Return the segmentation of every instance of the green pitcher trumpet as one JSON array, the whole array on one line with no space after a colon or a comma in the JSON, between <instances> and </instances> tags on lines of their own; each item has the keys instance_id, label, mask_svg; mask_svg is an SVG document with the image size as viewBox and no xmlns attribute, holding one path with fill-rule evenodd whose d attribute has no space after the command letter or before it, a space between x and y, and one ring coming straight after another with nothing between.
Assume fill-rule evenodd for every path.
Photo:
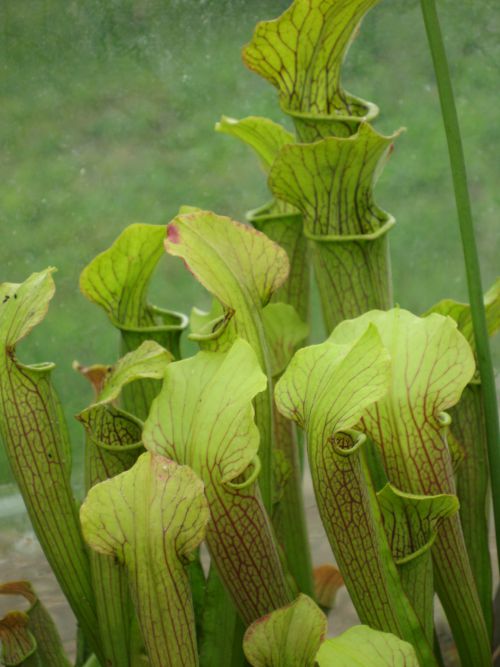
<instances>
[{"instance_id":1,"label":"green pitcher trumpet","mask_svg":"<svg viewBox=\"0 0 500 667\"><path fill-rule=\"evenodd\" d=\"M279 411L305 428L308 440L308 454L315 493L321 518L345 583L361 621L381 630L393 633L414 645L422 665L435 664L432 650L417 616L403 590L382 525L380 511L363 456L364 434L351 430L359 421L363 411L386 393L390 360L375 327L369 327L354 344L336 345L330 341L299 350L276 386L275 396Z\"/></svg>"},{"instance_id":2,"label":"green pitcher trumpet","mask_svg":"<svg viewBox=\"0 0 500 667\"><path fill-rule=\"evenodd\" d=\"M71 468L70 443L60 403L50 379L54 364L49 363L25 365L16 358L16 345L44 318L55 290L51 269L32 274L23 284L4 283L0 285L1 316L0 323L0 430L9 462L24 500L33 527L44 552L93 650L100 655L100 638L90 577L89 561L81 534L77 508L70 482Z\"/></svg>"},{"instance_id":3,"label":"green pitcher trumpet","mask_svg":"<svg viewBox=\"0 0 500 667\"><path fill-rule=\"evenodd\" d=\"M330 340L338 344L351 343L363 335L367 326L375 326L391 359L388 392L366 408L362 416L361 427L379 447L389 481L404 492L424 495L455 494L454 469L446 435L451 420L445 411L458 403L463 390L474 375L475 365L471 348L452 319L435 314L420 318L401 308L386 312L372 311L355 319L343 322L333 331ZM435 586L448 618L464 664L478 666L491 664L490 642L464 540L459 517L456 513L443 523L432 548L434 566Z\"/></svg>"},{"instance_id":4,"label":"green pitcher trumpet","mask_svg":"<svg viewBox=\"0 0 500 667\"><path fill-rule=\"evenodd\" d=\"M80 289L87 298L104 309L112 323L120 331L120 346L122 355L135 349L146 340L153 340L164 347L177 359L180 355L180 335L187 325L187 316L152 305L148 301L147 294L152 275L163 253L165 226L141 224L133 224L126 228L109 248L93 259L80 275ZM160 382L150 379L145 379L124 388L123 401L124 409L142 419L147 416L151 402L159 390Z\"/></svg>"},{"instance_id":5,"label":"green pitcher trumpet","mask_svg":"<svg viewBox=\"0 0 500 667\"><path fill-rule=\"evenodd\" d=\"M348 136L356 132L359 123L375 118L378 113L376 105L347 93L341 86L341 67L346 53L364 15L377 4L378 0L297 0L277 19L258 23L251 42L243 48L243 62L252 70L266 79L278 89L281 109L293 119L300 141L313 141L326 136Z\"/></svg>"},{"instance_id":6,"label":"green pitcher trumpet","mask_svg":"<svg viewBox=\"0 0 500 667\"><path fill-rule=\"evenodd\" d=\"M219 216L211 212L197 211L179 215L167 227L166 251L170 254L182 258L189 269L206 289L222 304L225 314L232 317L232 323L238 336L248 341L255 351L261 367L267 377L267 390L256 398L256 418L261 437L260 456L262 467L260 482L264 503L269 512L272 505L274 432L272 396L272 377L271 360L263 324L262 309L270 300L274 292L281 287L288 277L289 263L286 252L263 234L223 216Z\"/></svg>"},{"instance_id":7,"label":"green pitcher trumpet","mask_svg":"<svg viewBox=\"0 0 500 667\"><path fill-rule=\"evenodd\" d=\"M329 137L311 144L291 144L283 147L273 164L269 177L269 185L276 198L285 200L299 209L303 215L304 233L309 241L309 249L319 290L324 321L328 333L344 319L354 317L372 308L389 308L392 304L391 275L387 233L395 223L394 218L376 205L373 195L374 186L397 135L382 136L366 123L362 123L356 135L346 138Z\"/></svg>"},{"instance_id":8,"label":"green pitcher trumpet","mask_svg":"<svg viewBox=\"0 0 500 667\"><path fill-rule=\"evenodd\" d=\"M83 534L91 547L100 554L115 557L127 570L131 594L148 654L151 667L196 667L198 663L194 613L186 565L190 556L203 539L208 518L208 510L202 483L190 468L178 465L167 458L146 452L142 454L132 468L91 488L80 510Z\"/></svg>"},{"instance_id":9,"label":"green pitcher trumpet","mask_svg":"<svg viewBox=\"0 0 500 667\"><path fill-rule=\"evenodd\" d=\"M243 620L248 624L270 611L291 601L288 584L283 571L269 518L264 508L257 483L261 467L259 457L259 432L254 421L253 398L266 387L266 377L261 370L257 355L246 341L238 338L228 352L200 352L192 358L170 364L167 369L161 393L155 400L144 428L143 439L147 449L184 465L189 465L203 480L210 513L206 536L211 557Z\"/></svg>"}]
</instances>

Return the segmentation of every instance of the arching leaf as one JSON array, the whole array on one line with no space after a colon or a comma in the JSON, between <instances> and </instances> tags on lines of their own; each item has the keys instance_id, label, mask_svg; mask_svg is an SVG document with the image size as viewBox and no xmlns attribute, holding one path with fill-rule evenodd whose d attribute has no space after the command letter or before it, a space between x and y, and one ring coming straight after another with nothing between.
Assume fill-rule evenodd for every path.
<instances>
[{"instance_id":1,"label":"arching leaf","mask_svg":"<svg viewBox=\"0 0 500 667\"><path fill-rule=\"evenodd\" d=\"M168 253L182 258L189 269L206 289L222 303L225 315L231 315L235 334L248 341L255 351L261 366L268 378L268 392L256 398L256 419L261 437L260 455L262 460L261 489L265 506L270 512L272 501L272 453L274 446L272 406L270 395L272 388L272 372L269 353L262 318L262 309L269 301L274 292L282 285L288 276L289 262L285 251L261 233L247 226L210 212L199 211L194 213L177 216L167 227L167 238L165 246Z\"/></svg>"},{"instance_id":2,"label":"arching leaf","mask_svg":"<svg viewBox=\"0 0 500 667\"><path fill-rule=\"evenodd\" d=\"M375 327L367 327L357 346L332 344L331 341L301 349L294 356L285 373L276 386L275 397L280 411L290 419L294 420L321 439L332 437L335 433L344 431L353 427L357 424L366 406L373 403L387 392L389 357L383 348ZM345 391L345 386L349 386L349 392Z\"/></svg>"},{"instance_id":3,"label":"arching leaf","mask_svg":"<svg viewBox=\"0 0 500 667\"><path fill-rule=\"evenodd\" d=\"M280 287L287 278L289 266L285 252L262 234L249 227L210 212L200 212L177 216L167 227L167 238L165 246L168 253L182 258L200 282L227 307L235 310L237 317L243 318L252 306L263 306L268 302L273 292Z\"/></svg>"},{"instance_id":4,"label":"arching leaf","mask_svg":"<svg viewBox=\"0 0 500 667\"><path fill-rule=\"evenodd\" d=\"M16 356L16 344L32 330L44 317L55 291L51 268L31 275L23 284L2 284L0 288L0 408L0 431L11 467L27 508L33 527L48 560L93 650L99 653L100 649L87 554L81 535L76 506L70 482L71 467L68 434L60 404L50 380L53 363L23 365Z\"/></svg>"},{"instance_id":5,"label":"arching leaf","mask_svg":"<svg viewBox=\"0 0 500 667\"><path fill-rule=\"evenodd\" d=\"M197 663L194 617L188 576L184 568L188 558L204 537L208 511L202 483L188 466L180 466L164 457L145 453L138 460L132 469L93 487L89 492L80 513L84 536L91 547L100 553L114 557L127 568L132 596L152 667L176 667L180 664L194 667Z\"/></svg>"},{"instance_id":6,"label":"arching leaf","mask_svg":"<svg viewBox=\"0 0 500 667\"><path fill-rule=\"evenodd\" d=\"M289 602L287 587L267 516L262 504L256 482L260 467L258 455L259 433L254 421L253 398L266 387L266 378L261 370L255 353L246 341L238 338L227 353L201 352L191 359L171 364L167 369L162 391L154 402L142 434L147 449L192 467L204 482L212 519L207 528L207 541L212 558L242 617L249 623L275 608Z\"/></svg>"},{"instance_id":7,"label":"arching leaf","mask_svg":"<svg viewBox=\"0 0 500 667\"><path fill-rule=\"evenodd\" d=\"M162 255L165 227L159 225L133 224L126 228L115 241L110 248L99 254L83 271L80 278L80 287L86 297L103 308L114 323L119 326L131 327L156 326L155 317L149 306L147 296L150 280L158 262Z\"/></svg>"},{"instance_id":8,"label":"arching leaf","mask_svg":"<svg viewBox=\"0 0 500 667\"><path fill-rule=\"evenodd\" d=\"M381 523L380 512L364 461L362 450L364 436L351 430L360 420L366 409L384 396L388 388L390 359L374 326L366 326L362 334L351 343L337 344L329 340L322 344L301 349L295 355L276 387L275 396L279 411L305 428L307 436L309 461L319 512L337 562L354 605L362 621L376 628L394 633L416 645L421 660L434 665L433 652L419 625L418 620L402 588Z\"/></svg>"},{"instance_id":9,"label":"arching leaf","mask_svg":"<svg viewBox=\"0 0 500 667\"><path fill-rule=\"evenodd\" d=\"M172 361L173 357L171 353L157 343L152 341L145 341L135 350L128 353L118 361L107 378L99 395L99 402L102 403L112 401L118 397L124 386L130 383L138 380L147 378L156 379L162 379L164 374L166 365Z\"/></svg>"},{"instance_id":10,"label":"arching leaf","mask_svg":"<svg viewBox=\"0 0 500 667\"><path fill-rule=\"evenodd\" d=\"M362 421L363 428L380 449L388 478L400 491L424 495L455 494L455 485L452 459L446 440L446 430L451 420L445 412L459 401L462 391L473 376L475 367L472 350L452 319L435 314L420 318L402 309L387 311L371 311L360 317L340 324L329 339L339 345L356 340L370 324L375 325L391 358L391 371L388 393L366 409ZM459 521L456 515L447 519L433 546L436 588L443 604L463 660L479 665L488 663L488 636Z\"/></svg>"},{"instance_id":11,"label":"arching leaf","mask_svg":"<svg viewBox=\"0 0 500 667\"><path fill-rule=\"evenodd\" d=\"M187 323L187 318L181 314L151 305L148 300L148 290L153 273L163 252L164 226L140 224L133 224L126 228L109 248L93 259L80 275L80 289L87 298L103 308L114 326L119 329L121 337L121 354L135 350L145 340L153 340L164 347L176 358L180 356L180 336ZM149 379L144 379L125 389L123 395L124 405L127 410L142 419L146 418L152 400L159 390L159 382Z\"/></svg>"},{"instance_id":12,"label":"arching leaf","mask_svg":"<svg viewBox=\"0 0 500 667\"><path fill-rule=\"evenodd\" d=\"M318 667L419 667L420 663L411 644L403 641L391 634L377 631L367 626L354 626L339 636L328 640L323 643L316 657Z\"/></svg>"},{"instance_id":13,"label":"arching leaf","mask_svg":"<svg viewBox=\"0 0 500 667\"><path fill-rule=\"evenodd\" d=\"M339 325L329 339L332 343L341 344L351 343L362 335L369 324L376 327L391 358L390 380L387 393L365 410L363 422L369 434L382 450L389 479L397 488L410 493L429 495L453 492L451 459L444 439L440 436L444 425L440 414L457 403L464 388L474 373L475 365L470 347L451 319L436 315L420 318L402 309L394 309L388 312L374 311Z\"/></svg>"},{"instance_id":14,"label":"arching leaf","mask_svg":"<svg viewBox=\"0 0 500 667\"><path fill-rule=\"evenodd\" d=\"M243 644L246 657L253 667L314 667L316 654L325 636L327 628L327 622L325 616L311 598L305 595L299 595L291 604L278 609L253 623L246 631Z\"/></svg>"},{"instance_id":15,"label":"arching leaf","mask_svg":"<svg viewBox=\"0 0 500 667\"><path fill-rule=\"evenodd\" d=\"M239 120L222 116L221 121L216 124L216 130L238 138L253 149L260 159L262 167L266 172L270 169L275 158L281 148L285 145L295 142L295 136L280 125L267 118L252 116Z\"/></svg>"}]
</instances>

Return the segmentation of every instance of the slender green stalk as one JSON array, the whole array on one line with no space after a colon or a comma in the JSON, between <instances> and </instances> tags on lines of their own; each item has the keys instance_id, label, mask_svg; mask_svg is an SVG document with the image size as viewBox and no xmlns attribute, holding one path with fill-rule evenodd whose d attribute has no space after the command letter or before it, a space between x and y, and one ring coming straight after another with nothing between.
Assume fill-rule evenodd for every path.
<instances>
[{"instance_id":1,"label":"slender green stalk","mask_svg":"<svg viewBox=\"0 0 500 667\"><path fill-rule=\"evenodd\" d=\"M200 661L200 667L210 667L214 665L226 665L230 667L241 667L244 659L242 643L245 626L239 618L235 607L228 592L219 576L215 567L211 565L204 597L205 607L201 625Z\"/></svg>"},{"instance_id":2,"label":"slender green stalk","mask_svg":"<svg viewBox=\"0 0 500 667\"><path fill-rule=\"evenodd\" d=\"M489 344L477 247L475 238L462 142L447 59L437 12L434 0L420 0L438 88L442 114L447 139L456 204L465 262L467 280L477 353L478 366L483 388L486 428L498 556L500 561L500 455L498 415L495 384Z\"/></svg>"}]
</instances>

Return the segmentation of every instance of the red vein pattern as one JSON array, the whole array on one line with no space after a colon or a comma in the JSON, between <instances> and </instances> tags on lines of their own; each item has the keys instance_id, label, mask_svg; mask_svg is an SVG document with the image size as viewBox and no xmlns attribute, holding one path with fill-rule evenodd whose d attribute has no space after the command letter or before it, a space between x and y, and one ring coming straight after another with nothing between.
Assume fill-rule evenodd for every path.
<instances>
[{"instance_id":1,"label":"red vein pattern","mask_svg":"<svg viewBox=\"0 0 500 667\"><path fill-rule=\"evenodd\" d=\"M44 667L71 667L71 663L65 655L58 630L51 616L36 594L29 582L25 581L16 581L0 585L0 595L23 596L30 606L26 613L29 619L28 629L36 640L37 657ZM4 657L6 664L20 664L14 660L7 660L4 647ZM30 662L21 662L28 667Z\"/></svg>"},{"instance_id":2,"label":"red vein pattern","mask_svg":"<svg viewBox=\"0 0 500 667\"><path fill-rule=\"evenodd\" d=\"M251 477L255 469L259 437L253 418L252 398L265 387L265 377L260 370L255 353L245 341L238 339L227 354L202 352L190 359L169 365L161 394L154 402L143 432L145 448L192 467L204 482L211 518L207 528L207 544L219 574L243 619L249 623L292 600L281 565L269 519L262 503L257 484Z\"/></svg>"},{"instance_id":3,"label":"red vein pattern","mask_svg":"<svg viewBox=\"0 0 500 667\"><path fill-rule=\"evenodd\" d=\"M368 111L368 104L344 91L340 82L340 70L346 51L361 20L368 10L377 4L378 0L296 0L278 19L259 23L251 41L243 50L243 60L248 67L269 81L279 90L281 106L287 112L325 117L336 116L364 117Z\"/></svg>"},{"instance_id":4,"label":"red vein pattern","mask_svg":"<svg viewBox=\"0 0 500 667\"><path fill-rule=\"evenodd\" d=\"M5 665L21 665L26 664L30 657L36 650L36 642L33 636L28 629L29 621L27 614L15 611L9 613L0 620L0 639L2 643L2 657Z\"/></svg>"},{"instance_id":5,"label":"red vein pattern","mask_svg":"<svg viewBox=\"0 0 500 667\"><path fill-rule=\"evenodd\" d=\"M428 663L419 661L410 643L403 642L391 634L378 632L366 626L358 626L350 628L340 635L323 643L316 657L319 667L328 667L335 664L341 667L350 667L354 665L370 665L370 667L420 667L426 667Z\"/></svg>"},{"instance_id":6,"label":"red vein pattern","mask_svg":"<svg viewBox=\"0 0 500 667\"><path fill-rule=\"evenodd\" d=\"M52 366L48 364L29 366L21 364L15 356L15 344L45 317L55 287L49 271L33 274L24 284L3 286L8 291L0 308L0 343L2 347L0 355L0 428L8 459L27 508L33 527L44 552L93 650L100 655L100 640L95 610L95 603L90 581L89 562L81 534L77 510L70 483L71 465L67 430L60 404L50 381Z\"/></svg>"},{"instance_id":7,"label":"red vein pattern","mask_svg":"<svg viewBox=\"0 0 500 667\"><path fill-rule=\"evenodd\" d=\"M432 643L434 630L434 586L431 550L440 526L445 519L458 512L459 504L456 496L448 494L429 496L405 494L387 483L377 495L382 515L384 527L394 559L397 564L402 585L425 631L427 639Z\"/></svg>"},{"instance_id":8,"label":"red vein pattern","mask_svg":"<svg viewBox=\"0 0 500 667\"><path fill-rule=\"evenodd\" d=\"M78 416L79 421L84 425L86 433L85 446L85 481L87 491L98 483L114 477L131 468L144 449L141 442L141 424L129 415L109 405L96 405L90 407ZM106 659L105 667L118 667L129 664L129 641L132 612L125 567L113 557L92 551L90 557L92 582L95 593L97 614L101 631L103 650Z\"/></svg>"},{"instance_id":9,"label":"red vein pattern","mask_svg":"<svg viewBox=\"0 0 500 667\"><path fill-rule=\"evenodd\" d=\"M195 213L180 215L168 225L165 246L168 253L182 258L199 282L219 300L225 311L234 313L232 321L236 334L249 342L257 354L259 362L268 379L267 390L255 398L256 418L261 437L262 472L260 482L264 505L270 510L272 503L272 453L274 446L273 414L271 394L272 390L272 373L262 317L262 309L286 280L289 272L289 262L285 251L259 231L212 212L199 211Z\"/></svg>"},{"instance_id":10,"label":"red vein pattern","mask_svg":"<svg viewBox=\"0 0 500 667\"><path fill-rule=\"evenodd\" d=\"M382 525L380 512L359 445L342 432L358 423L363 410L383 395L386 389L389 359L374 328L370 327L355 344L339 346L329 343L302 349L295 356L276 388L276 402L281 412L305 428L308 438L308 452L315 493L322 521L346 586L362 622L378 629L393 633L413 644L426 665L434 664L432 650L424 635L419 622L401 586Z\"/></svg>"},{"instance_id":11,"label":"red vein pattern","mask_svg":"<svg viewBox=\"0 0 500 667\"><path fill-rule=\"evenodd\" d=\"M395 309L388 312L374 311L338 326L331 336L332 341L340 343L359 335L370 321L376 325L392 358L390 387L387 396L365 410L362 421L363 428L381 450L387 475L391 483L403 491L424 495L455 494L455 484L451 457L442 420L442 412L457 403L464 388L473 375L475 367L472 352L465 338L457 331L455 321L435 314L425 318L419 318L404 310ZM488 633L485 624L461 529L459 516L455 515L444 522L433 547L433 555L436 589L443 604L464 664L485 666L491 662Z\"/></svg>"},{"instance_id":12,"label":"red vein pattern","mask_svg":"<svg viewBox=\"0 0 500 667\"><path fill-rule=\"evenodd\" d=\"M327 621L325 616L311 598L305 595L300 595L290 604L277 610L253 623L247 630L244 637L243 645L245 654L251 665L255 667L265 667L269 665L286 665L307 666L315 664L315 657L327 631Z\"/></svg>"},{"instance_id":13,"label":"red vein pattern","mask_svg":"<svg viewBox=\"0 0 500 667\"><path fill-rule=\"evenodd\" d=\"M323 314L328 332L341 321L356 316L373 308L389 308L392 300L390 264L386 234L394 222L392 217L377 206L374 200L373 189L382 164L387 156L395 136L387 137L380 135L367 124L363 124L356 135L346 139L331 137L312 144L298 144L285 146L278 155L270 172L269 185L274 195L297 207L303 215L304 232L309 241L309 248L320 293Z\"/></svg>"},{"instance_id":14,"label":"red vein pattern","mask_svg":"<svg viewBox=\"0 0 500 667\"><path fill-rule=\"evenodd\" d=\"M121 337L121 355L134 350L145 340L154 340L170 351L176 357L180 356L179 343L182 330L186 327L187 319L182 315L152 306L148 303L147 294L152 275L163 253L164 226L140 224L134 224L126 228L109 248L95 257L83 271L80 278L80 289L89 300L103 308L114 326L119 329ZM143 419L147 416L151 402L159 390L160 384L157 380L144 379L124 388L123 393L124 408Z\"/></svg>"},{"instance_id":15,"label":"red vein pattern","mask_svg":"<svg viewBox=\"0 0 500 667\"><path fill-rule=\"evenodd\" d=\"M459 462L456 473L458 494L461 506L460 518L469 557L487 625L490 632L493 624L492 599L492 569L489 548L489 483L488 460L482 391L477 372L474 380L466 387L459 403L450 410L452 420L451 431L459 451ZM470 305L449 299L445 299L434 305L424 316L432 312L451 317L457 322L458 329L465 336L475 353L474 333ZM500 328L500 277L483 296L489 336L493 336Z\"/></svg>"},{"instance_id":16,"label":"red vein pattern","mask_svg":"<svg viewBox=\"0 0 500 667\"><path fill-rule=\"evenodd\" d=\"M198 663L194 614L189 579L185 569L187 559L203 538L208 515L202 483L189 467L181 466L163 457L145 453L138 460L132 469L93 487L89 492L80 513L85 538L97 552L115 557L127 568L132 598L150 661L151 667L196 667Z\"/></svg>"}]
</instances>

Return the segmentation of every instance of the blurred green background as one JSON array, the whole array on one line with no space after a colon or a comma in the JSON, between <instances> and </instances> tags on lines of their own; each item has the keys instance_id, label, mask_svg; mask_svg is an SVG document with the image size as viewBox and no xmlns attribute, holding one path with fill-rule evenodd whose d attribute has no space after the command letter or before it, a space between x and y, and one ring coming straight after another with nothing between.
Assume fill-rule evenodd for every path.
<instances>
[{"instance_id":1,"label":"blurred green background","mask_svg":"<svg viewBox=\"0 0 500 667\"><path fill-rule=\"evenodd\" d=\"M288 0L2 0L0 7L0 280L18 282L49 264L57 267L57 293L46 320L18 350L23 361L56 361L54 380L62 396L73 439L77 484L83 434L72 416L91 400L89 390L70 368L74 358L84 363L109 362L116 358L117 336L102 312L79 295L78 278L81 269L131 222L167 223L182 204L192 204L243 219L244 213L268 199L265 181L252 154L231 138L213 132L214 122L223 114L240 117L250 114L266 115L284 123L274 89L242 66L240 52L258 20L275 17L289 5ZM419 313L444 296L466 299L464 272L446 151L435 85L417 0L386 0L368 15L345 63L344 84L349 91L377 103L382 110L376 127L388 133L404 125L406 129L377 187L378 203L396 216L398 224L391 234L395 296L398 303ZM464 140L485 285L492 283L499 254L499 125L497 99L500 53L498 1L438 1L448 49ZM205 306L208 298L176 259L165 257L155 276L152 299L158 305L188 312L192 305ZM4 495L12 489L6 461L0 453L0 478ZM314 314L316 339L323 336L316 307Z\"/></svg>"}]
</instances>

